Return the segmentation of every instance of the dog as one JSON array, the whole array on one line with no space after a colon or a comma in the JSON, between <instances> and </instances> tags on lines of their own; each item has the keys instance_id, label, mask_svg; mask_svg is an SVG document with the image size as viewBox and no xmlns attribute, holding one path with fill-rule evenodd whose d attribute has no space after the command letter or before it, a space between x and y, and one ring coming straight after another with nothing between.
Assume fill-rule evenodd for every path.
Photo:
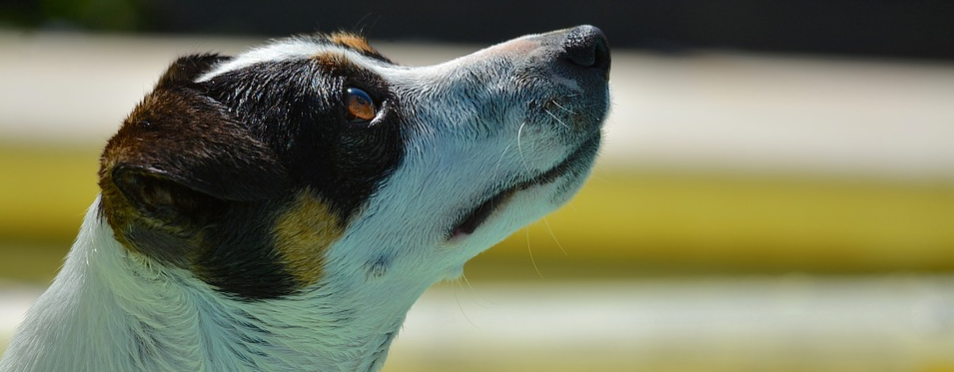
<instances>
[{"instance_id":1,"label":"dog","mask_svg":"<svg viewBox=\"0 0 954 372\"><path fill-rule=\"evenodd\" d=\"M233 57L210 54L190 55L176 59L104 147L99 174L101 192L88 211L76 240L54 282L29 311L0 363L0 371L379 371L410 307L432 283L461 276L466 261L568 201L585 181L596 158L609 105L610 50L602 31L592 26L579 27L518 38L445 63L426 67L407 67L393 63L356 35L342 32L280 39Z\"/></svg>"}]
</instances>

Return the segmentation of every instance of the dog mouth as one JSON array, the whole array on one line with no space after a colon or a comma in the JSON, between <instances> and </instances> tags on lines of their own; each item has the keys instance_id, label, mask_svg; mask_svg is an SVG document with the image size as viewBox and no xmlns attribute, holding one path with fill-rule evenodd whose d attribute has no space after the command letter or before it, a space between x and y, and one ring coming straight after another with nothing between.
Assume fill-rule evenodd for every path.
<instances>
[{"instance_id":1,"label":"dog mouth","mask_svg":"<svg viewBox=\"0 0 954 372\"><path fill-rule=\"evenodd\" d=\"M504 207L516 193L533 187L552 183L571 171L585 167L595 151L599 141L598 135L582 144L562 161L551 168L527 180L519 182L503 189L481 203L468 213L464 215L461 219L449 233L448 239L451 240L472 234L496 211Z\"/></svg>"}]
</instances>

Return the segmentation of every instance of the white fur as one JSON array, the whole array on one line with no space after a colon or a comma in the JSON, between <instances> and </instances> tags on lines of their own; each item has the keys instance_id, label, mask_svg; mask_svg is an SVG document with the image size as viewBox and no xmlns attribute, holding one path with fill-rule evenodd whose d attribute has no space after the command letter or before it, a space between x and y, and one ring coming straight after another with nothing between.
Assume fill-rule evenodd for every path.
<instances>
[{"instance_id":1,"label":"white fur","mask_svg":"<svg viewBox=\"0 0 954 372\"><path fill-rule=\"evenodd\" d=\"M60 274L29 312L0 364L1 371L297 371L304 366L319 371L364 371L380 368L390 342L389 334L397 331L414 299L426 289L425 285L402 288L407 294L376 303L360 297L342 285L330 285L300 296L264 302L244 302L225 297L183 270L159 267L131 254L114 239L112 229L96 214L99 204L98 198L85 217L81 231ZM356 313L342 314L346 309L353 309Z\"/></svg>"},{"instance_id":2,"label":"white fur","mask_svg":"<svg viewBox=\"0 0 954 372\"><path fill-rule=\"evenodd\" d=\"M214 290L187 271L155 265L123 248L113 237L113 230L97 215L99 200L93 203L61 273L29 313L0 364L0 371L291 371L304 369L323 371L374 371L381 368L392 340L413 302L434 282L461 275L463 263L520 228L546 214L568 200L584 180L586 171L571 172L554 182L520 191L470 236L446 240L452 226L465 213L508 185L541 173L559 163L584 140L587 134L564 121L581 108L573 105L582 91L576 81L552 76L522 75L519 63L508 70L494 70L493 60L533 53L539 46L523 37L437 66L412 68L390 65L348 50L295 38L250 51L217 67L199 79L204 80L264 61L303 58L326 52L340 53L354 63L383 77L402 98L409 127L405 128L406 152L402 163L350 224L342 238L328 249L323 278L316 285L288 298L253 302L235 300ZM530 100L558 102L560 110L542 115L527 112Z\"/></svg>"},{"instance_id":3,"label":"white fur","mask_svg":"<svg viewBox=\"0 0 954 372\"><path fill-rule=\"evenodd\" d=\"M329 45L318 44L311 40L303 38L289 38L277 40L266 45L249 50L234 58L219 65L215 68L199 77L196 81L201 82L207 81L216 76L230 71L242 69L265 61L274 62L287 61L304 59L326 52L343 52L342 48ZM351 53L357 56L357 53Z\"/></svg>"}]
</instances>

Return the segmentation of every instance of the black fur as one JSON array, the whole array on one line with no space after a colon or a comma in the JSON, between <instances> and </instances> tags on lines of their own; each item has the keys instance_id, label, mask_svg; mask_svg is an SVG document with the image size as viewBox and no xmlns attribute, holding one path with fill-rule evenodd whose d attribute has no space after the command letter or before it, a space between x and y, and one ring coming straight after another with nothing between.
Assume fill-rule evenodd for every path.
<instances>
[{"instance_id":1,"label":"black fur","mask_svg":"<svg viewBox=\"0 0 954 372\"><path fill-rule=\"evenodd\" d=\"M250 132L274 150L296 185L311 187L344 222L357 210L376 188L399 164L404 150L401 135L401 123L393 108L400 104L390 92L384 81L370 73L345 64L332 71L323 70L324 65L313 60L299 60L283 62L267 62L224 74L204 83L205 94L222 103L241 121L249 126ZM350 123L345 117L343 95L348 86L358 87L369 93L384 113L369 125Z\"/></svg>"},{"instance_id":2,"label":"black fur","mask_svg":"<svg viewBox=\"0 0 954 372\"><path fill-rule=\"evenodd\" d=\"M278 215L290 203L298 190L309 189L330 208L344 225L400 163L404 151L400 120L392 109L400 104L381 79L350 64L332 64L316 59L261 63L195 83L196 78L228 58L215 55L194 55L178 59L160 79L154 91L133 112L104 152L101 174L104 199L102 212L117 230L117 236L136 250L161 262L190 269L209 284L230 295L249 300L275 298L294 293L301 285L285 268L275 248L272 228ZM382 110L377 119L366 125L346 121L343 92L351 85L367 91ZM119 194L131 208L123 209L117 201Z\"/></svg>"}]
</instances>

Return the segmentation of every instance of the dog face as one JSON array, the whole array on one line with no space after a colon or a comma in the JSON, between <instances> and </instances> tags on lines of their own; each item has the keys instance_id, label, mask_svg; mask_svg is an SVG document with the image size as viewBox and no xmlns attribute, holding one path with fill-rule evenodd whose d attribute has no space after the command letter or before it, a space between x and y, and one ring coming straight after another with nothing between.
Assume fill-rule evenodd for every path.
<instances>
[{"instance_id":1,"label":"dog face","mask_svg":"<svg viewBox=\"0 0 954 372\"><path fill-rule=\"evenodd\" d=\"M237 56L195 55L178 59L131 114L103 152L100 174L103 200L99 214L110 224L117 240L132 253L164 265L189 271L194 277L228 295L250 300L286 297L337 282L430 283L460 273L465 261L566 202L582 184L595 158L608 105L609 50L599 29L584 27L519 38L446 63L427 67L406 67L392 63L355 35L337 34L284 39Z\"/></svg>"}]
</instances>

